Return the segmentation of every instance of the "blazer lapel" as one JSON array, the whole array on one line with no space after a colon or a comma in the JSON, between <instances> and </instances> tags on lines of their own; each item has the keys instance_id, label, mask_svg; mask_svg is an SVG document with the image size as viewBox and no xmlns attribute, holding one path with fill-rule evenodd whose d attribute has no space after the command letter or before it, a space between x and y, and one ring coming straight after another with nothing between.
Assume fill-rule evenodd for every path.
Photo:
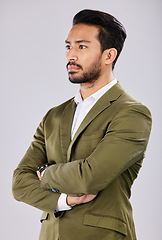
<instances>
[{"instance_id":1,"label":"blazer lapel","mask_svg":"<svg viewBox=\"0 0 162 240\"><path fill-rule=\"evenodd\" d=\"M63 154L64 162L68 161L67 160L67 151L71 141L71 130L73 118L76 106L76 105L73 98L68 105L65 108L62 115L60 122L60 134L62 150Z\"/></svg>"},{"instance_id":2,"label":"blazer lapel","mask_svg":"<svg viewBox=\"0 0 162 240\"><path fill-rule=\"evenodd\" d=\"M93 120L94 119L100 114L107 108L110 106L111 106L112 102L119 98L119 97L123 92L124 90L120 83L119 82L115 85L109 90L99 99L86 116L85 118L79 127L70 144L67 153L67 161L70 161L70 159L72 147L74 143L78 137L82 132Z\"/></svg>"}]
</instances>

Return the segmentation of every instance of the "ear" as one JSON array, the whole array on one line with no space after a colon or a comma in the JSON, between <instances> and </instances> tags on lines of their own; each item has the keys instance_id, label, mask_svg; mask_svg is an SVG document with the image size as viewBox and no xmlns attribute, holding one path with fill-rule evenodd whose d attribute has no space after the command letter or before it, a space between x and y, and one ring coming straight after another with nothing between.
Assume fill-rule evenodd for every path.
<instances>
[{"instance_id":1,"label":"ear","mask_svg":"<svg viewBox=\"0 0 162 240\"><path fill-rule=\"evenodd\" d=\"M117 55L117 50L114 48L109 48L111 49L106 49L105 52L105 64L108 65L112 64L115 59Z\"/></svg>"}]
</instances>

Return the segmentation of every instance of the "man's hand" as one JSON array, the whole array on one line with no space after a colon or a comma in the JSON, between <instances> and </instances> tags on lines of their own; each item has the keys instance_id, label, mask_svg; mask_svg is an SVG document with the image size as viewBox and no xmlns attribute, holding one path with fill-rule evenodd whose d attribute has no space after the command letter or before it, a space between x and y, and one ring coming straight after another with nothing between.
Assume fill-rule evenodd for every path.
<instances>
[{"instance_id":1,"label":"man's hand","mask_svg":"<svg viewBox=\"0 0 162 240\"><path fill-rule=\"evenodd\" d=\"M37 175L39 179L40 180L41 180L45 171L44 169L41 173L38 171L36 171Z\"/></svg>"},{"instance_id":2,"label":"man's hand","mask_svg":"<svg viewBox=\"0 0 162 240\"><path fill-rule=\"evenodd\" d=\"M97 195L84 195L80 197L73 197L68 195L66 199L68 205L71 206L80 204L87 203L93 200Z\"/></svg>"},{"instance_id":3,"label":"man's hand","mask_svg":"<svg viewBox=\"0 0 162 240\"><path fill-rule=\"evenodd\" d=\"M40 180L41 180L45 171L51 164L49 164L48 162L38 167L36 172L39 179Z\"/></svg>"}]
</instances>

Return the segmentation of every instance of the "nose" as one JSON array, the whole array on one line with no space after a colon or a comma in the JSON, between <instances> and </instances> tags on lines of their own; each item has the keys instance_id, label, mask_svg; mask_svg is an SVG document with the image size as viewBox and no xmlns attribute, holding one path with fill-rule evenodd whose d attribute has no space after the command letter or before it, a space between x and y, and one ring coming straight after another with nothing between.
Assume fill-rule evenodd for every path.
<instances>
[{"instance_id":1,"label":"nose","mask_svg":"<svg viewBox=\"0 0 162 240\"><path fill-rule=\"evenodd\" d=\"M71 61L77 61L78 59L78 57L76 51L75 52L74 48L72 48L68 50L66 54L66 57L68 62Z\"/></svg>"}]
</instances>

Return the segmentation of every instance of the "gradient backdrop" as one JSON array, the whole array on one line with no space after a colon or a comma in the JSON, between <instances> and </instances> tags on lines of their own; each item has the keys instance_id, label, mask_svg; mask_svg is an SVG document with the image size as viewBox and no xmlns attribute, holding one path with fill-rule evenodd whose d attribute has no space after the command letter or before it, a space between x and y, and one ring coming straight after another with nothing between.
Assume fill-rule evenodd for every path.
<instances>
[{"instance_id":1,"label":"gradient backdrop","mask_svg":"<svg viewBox=\"0 0 162 240\"><path fill-rule=\"evenodd\" d=\"M160 134L162 134L162 93L161 73L162 65L161 60L162 46L162 0L84 0L80 1L72 0L0 0L0 110L1 114L0 121L0 147L1 151L0 168L0 196L1 215L0 219L1 239L6 240L37 240L39 235L41 211L22 203L17 202L13 199L11 189L12 174L28 147L39 123L47 110L73 96L79 87L70 83L67 79L64 41L71 27L72 17L79 11L85 8L98 9L111 13L123 23L127 31L128 35L125 46L116 66L115 75L122 83L126 90L149 107L153 117L153 126L151 136L143 166L139 176L134 185L131 200L133 207L138 240L162 240L161 228L162 220L162 162L162 146Z\"/></svg>"}]
</instances>

